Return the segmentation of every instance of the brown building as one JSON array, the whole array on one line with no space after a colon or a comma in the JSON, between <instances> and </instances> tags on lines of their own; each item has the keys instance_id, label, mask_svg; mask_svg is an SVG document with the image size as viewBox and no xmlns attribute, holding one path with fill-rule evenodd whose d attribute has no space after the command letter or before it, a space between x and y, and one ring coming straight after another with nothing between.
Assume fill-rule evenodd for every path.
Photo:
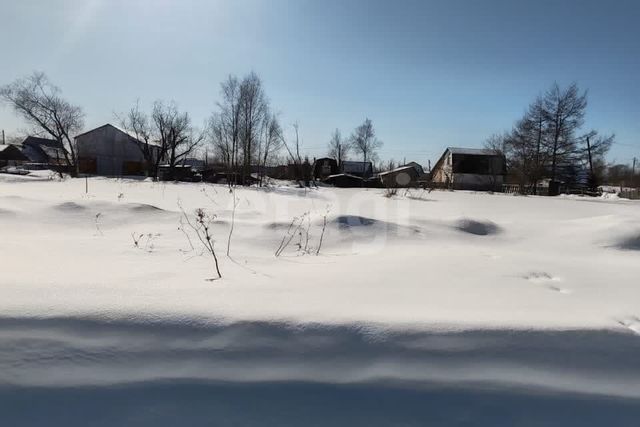
<instances>
[{"instance_id":1,"label":"brown building","mask_svg":"<svg viewBox=\"0 0 640 427\"><path fill-rule=\"evenodd\" d=\"M461 148L448 147L432 169L432 184L452 189L467 190L501 191L506 173L506 161L503 155L497 151L485 149Z\"/></svg>"}]
</instances>

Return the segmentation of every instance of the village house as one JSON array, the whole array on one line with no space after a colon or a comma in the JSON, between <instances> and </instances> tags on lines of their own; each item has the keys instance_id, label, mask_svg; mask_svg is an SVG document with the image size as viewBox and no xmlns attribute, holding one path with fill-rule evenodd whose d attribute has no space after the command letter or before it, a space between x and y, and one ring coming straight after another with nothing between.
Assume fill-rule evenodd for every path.
<instances>
[{"instance_id":1,"label":"village house","mask_svg":"<svg viewBox=\"0 0 640 427\"><path fill-rule=\"evenodd\" d=\"M54 169L58 167L66 165L66 159L67 151L60 142L55 140L31 136L28 136L22 143L22 153L27 157L31 167L51 168Z\"/></svg>"},{"instance_id":2,"label":"village house","mask_svg":"<svg viewBox=\"0 0 640 427\"><path fill-rule=\"evenodd\" d=\"M29 160L22 152L17 146L9 144L0 144L0 167L11 166L16 166L25 162Z\"/></svg>"},{"instance_id":3,"label":"village house","mask_svg":"<svg viewBox=\"0 0 640 427\"><path fill-rule=\"evenodd\" d=\"M148 168L147 162L143 153L144 143L128 132L110 124L109 123L74 137L77 148L79 163L79 172L83 173L107 176L140 175L144 175ZM155 159L161 149L154 144L149 144Z\"/></svg>"},{"instance_id":4,"label":"village house","mask_svg":"<svg viewBox=\"0 0 640 427\"><path fill-rule=\"evenodd\" d=\"M501 191L506 173L506 161L502 154L494 150L466 148L456 148L448 147L432 169L432 183L436 185L451 189L468 190Z\"/></svg>"},{"instance_id":5,"label":"village house","mask_svg":"<svg viewBox=\"0 0 640 427\"><path fill-rule=\"evenodd\" d=\"M324 158L315 159L313 165L313 178L316 180L322 180L328 177L339 173L339 168L336 159L326 157Z\"/></svg>"}]
</instances>

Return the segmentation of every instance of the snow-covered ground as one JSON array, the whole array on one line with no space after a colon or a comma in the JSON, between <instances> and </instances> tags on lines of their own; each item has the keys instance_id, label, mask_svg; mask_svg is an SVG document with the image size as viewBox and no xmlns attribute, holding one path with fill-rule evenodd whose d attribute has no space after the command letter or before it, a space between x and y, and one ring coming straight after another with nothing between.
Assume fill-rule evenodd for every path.
<instances>
[{"instance_id":1,"label":"snow-covered ground","mask_svg":"<svg viewBox=\"0 0 640 427\"><path fill-rule=\"evenodd\" d=\"M0 406L16 426L46 422L85 426L91 413L94 425L175 425L180 419L190 425L209 425L217 413L218 425L423 425L431 419L439 425L634 425L640 417L640 202L614 198L524 197L487 193L404 191L389 199L378 189L238 188L233 195L225 186L92 178L52 180L43 171L33 176L0 176ZM183 209L191 218L199 207L217 216L212 229L223 278L216 281L212 260L181 218ZM275 254L297 217L301 228L278 258ZM58 408L65 400L79 403L67 413ZM228 232L233 220L230 257L226 256Z\"/></svg>"}]
</instances>

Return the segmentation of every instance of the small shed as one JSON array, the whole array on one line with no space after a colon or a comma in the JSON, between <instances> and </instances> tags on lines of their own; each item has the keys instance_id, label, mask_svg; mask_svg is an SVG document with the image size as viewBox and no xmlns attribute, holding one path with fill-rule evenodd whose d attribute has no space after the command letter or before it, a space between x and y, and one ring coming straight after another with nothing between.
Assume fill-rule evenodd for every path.
<instances>
[{"instance_id":1,"label":"small shed","mask_svg":"<svg viewBox=\"0 0 640 427\"><path fill-rule=\"evenodd\" d=\"M193 182L198 182L202 180L202 175L198 173L189 165L174 165L173 171L170 165L160 165L158 169L158 178L162 181L172 180L169 178L172 177L174 181Z\"/></svg>"},{"instance_id":2,"label":"small shed","mask_svg":"<svg viewBox=\"0 0 640 427\"><path fill-rule=\"evenodd\" d=\"M29 161L28 157L24 155L20 149L17 146L9 144L0 144L0 167L9 166L15 166L24 162Z\"/></svg>"},{"instance_id":3,"label":"small shed","mask_svg":"<svg viewBox=\"0 0 640 427\"><path fill-rule=\"evenodd\" d=\"M406 165L387 171L378 174L384 188L393 188L410 187L416 185L421 175L418 170L414 165Z\"/></svg>"},{"instance_id":4,"label":"small shed","mask_svg":"<svg viewBox=\"0 0 640 427\"><path fill-rule=\"evenodd\" d=\"M324 158L315 159L313 165L313 178L317 180L322 180L326 178L331 175L339 174L339 168L336 159L326 157Z\"/></svg>"}]
</instances>

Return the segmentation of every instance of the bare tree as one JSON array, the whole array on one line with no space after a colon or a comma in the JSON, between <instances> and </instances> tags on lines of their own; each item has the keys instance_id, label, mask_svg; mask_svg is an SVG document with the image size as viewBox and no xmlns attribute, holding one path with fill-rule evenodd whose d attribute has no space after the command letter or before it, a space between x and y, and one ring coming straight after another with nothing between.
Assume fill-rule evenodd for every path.
<instances>
[{"instance_id":1,"label":"bare tree","mask_svg":"<svg viewBox=\"0 0 640 427\"><path fill-rule=\"evenodd\" d=\"M280 151L282 144L282 129L277 116L274 114L267 113L266 118L263 125L264 131L262 142L259 147L259 167L261 158L262 163L260 175L260 185L262 186L266 168L268 165L270 159Z\"/></svg>"},{"instance_id":2,"label":"bare tree","mask_svg":"<svg viewBox=\"0 0 640 427\"><path fill-rule=\"evenodd\" d=\"M336 129L332 135L331 139L328 145L328 155L333 158L335 158L340 168L343 160L346 160L351 149L351 145L348 140L342 138L340 130Z\"/></svg>"},{"instance_id":3,"label":"bare tree","mask_svg":"<svg viewBox=\"0 0 640 427\"><path fill-rule=\"evenodd\" d=\"M162 151L162 147L152 139L152 127L148 115L139 109L139 100L136 103L123 118L120 119L120 124L125 130L136 138L139 142L139 147L145 160L146 166L146 174L156 179L158 175L158 165L160 160L166 153Z\"/></svg>"},{"instance_id":4,"label":"bare tree","mask_svg":"<svg viewBox=\"0 0 640 427\"><path fill-rule=\"evenodd\" d=\"M83 126L84 113L80 107L73 105L66 100L62 98L60 89L51 83L43 72L35 72L31 75L15 81L0 88L0 99L11 105L15 112L31 125L35 133L47 135L58 142L66 150L62 150L70 173L75 176L78 171L78 158L77 149L72 139L74 134L80 131Z\"/></svg>"},{"instance_id":5,"label":"bare tree","mask_svg":"<svg viewBox=\"0 0 640 427\"><path fill-rule=\"evenodd\" d=\"M267 102L260 78L253 72L252 72L244 78L240 84L240 129L241 145L243 157L242 172L243 182L246 182L246 178L251 174L251 166L255 158L257 147L259 141L261 128L267 114Z\"/></svg>"},{"instance_id":6,"label":"bare tree","mask_svg":"<svg viewBox=\"0 0 640 427\"><path fill-rule=\"evenodd\" d=\"M214 145L220 153L227 166L227 180L230 186L236 183L235 175L238 171L238 150L240 142L240 128L241 110L240 83L235 76L230 76L221 85L222 100L218 105L220 110L219 114L214 115Z\"/></svg>"},{"instance_id":7,"label":"bare tree","mask_svg":"<svg viewBox=\"0 0 640 427\"><path fill-rule=\"evenodd\" d=\"M366 174L366 167L367 161L372 161L376 157L378 149L382 147L383 143L377 139L373 125L371 120L367 118L362 124L356 128L351 138L354 149L362 154L363 162L363 178Z\"/></svg>"},{"instance_id":8,"label":"bare tree","mask_svg":"<svg viewBox=\"0 0 640 427\"><path fill-rule=\"evenodd\" d=\"M157 136L161 152L165 153L166 161L169 167L169 174L168 179L175 179L175 167L183 160L197 147L201 144L204 139L204 133L200 132L196 132L191 123L191 118L187 112L180 112L174 102L166 104L161 101L157 101L154 105L152 114L152 118ZM158 162L154 167L158 168Z\"/></svg>"},{"instance_id":9,"label":"bare tree","mask_svg":"<svg viewBox=\"0 0 640 427\"><path fill-rule=\"evenodd\" d=\"M584 145L583 153L584 159L588 166L589 173L588 178L588 186L591 191L596 191L598 187L604 179L605 169L605 164L604 157L614 143L615 135L604 136L598 135L598 131L592 130L580 138Z\"/></svg>"},{"instance_id":10,"label":"bare tree","mask_svg":"<svg viewBox=\"0 0 640 427\"><path fill-rule=\"evenodd\" d=\"M234 76L230 76L221 84L221 93L222 99L218 104L218 111L213 114L209 126L214 149L226 166L229 185L233 187L237 182L238 174L241 174L242 182L248 182L247 178L251 173L252 165L257 163L258 167L270 157L278 148L280 137L276 137L279 127L276 117L270 114L268 103L260 78L252 72L240 80Z\"/></svg>"},{"instance_id":11,"label":"bare tree","mask_svg":"<svg viewBox=\"0 0 640 427\"><path fill-rule=\"evenodd\" d=\"M575 82L566 89L561 89L556 82L546 93L544 99L544 108L546 112L549 135L548 148L551 152L551 180L555 181L558 176L558 167L566 163L572 163L577 149L576 131L583 125L587 102L587 92L580 93Z\"/></svg>"},{"instance_id":12,"label":"bare tree","mask_svg":"<svg viewBox=\"0 0 640 427\"><path fill-rule=\"evenodd\" d=\"M282 143L288 153L289 161L294 165L295 171L295 178L301 186L304 180L304 186L309 186L310 179L305 168L309 163L308 158L303 158L301 151L301 146L302 142L300 136L300 127L298 122L296 122L292 125L295 135L294 141L288 143L282 134Z\"/></svg>"}]
</instances>

